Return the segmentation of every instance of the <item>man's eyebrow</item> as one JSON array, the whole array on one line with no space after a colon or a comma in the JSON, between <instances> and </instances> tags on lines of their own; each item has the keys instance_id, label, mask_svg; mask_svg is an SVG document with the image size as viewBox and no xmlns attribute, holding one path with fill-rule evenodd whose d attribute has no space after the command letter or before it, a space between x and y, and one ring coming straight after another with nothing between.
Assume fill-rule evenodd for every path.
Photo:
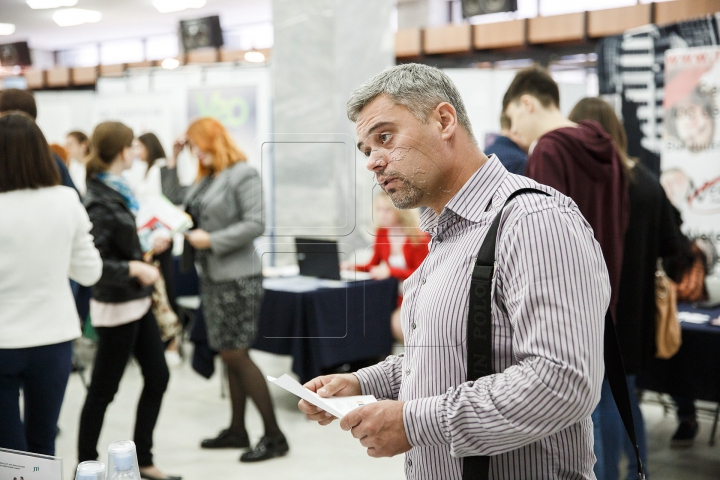
<instances>
[{"instance_id":1,"label":"man's eyebrow","mask_svg":"<svg viewBox=\"0 0 720 480\"><path fill-rule=\"evenodd\" d=\"M368 132L365 138L369 137L375 130L385 127L392 124L391 122L383 121L375 124ZM357 145L358 150L362 151L363 143L363 141L359 141Z\"/></svg>"}]
</instances>

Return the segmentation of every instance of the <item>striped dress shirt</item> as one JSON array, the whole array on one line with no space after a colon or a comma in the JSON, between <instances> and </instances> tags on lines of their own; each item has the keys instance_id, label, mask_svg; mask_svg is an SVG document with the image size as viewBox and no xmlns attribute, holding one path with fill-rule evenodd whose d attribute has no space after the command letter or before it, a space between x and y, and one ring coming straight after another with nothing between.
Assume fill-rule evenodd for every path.
<instances>
[{"instance_id":1,"label":"striped dress shirt","mask_svg":"<svg viewBox=\"0 0 720 480\"><path fill-rule=\"evenodd\" d=\"M402 312L405 352L357 372L363 394L404 401L403 420L408 441L414 447L406 454L405 471L407 479L462 479L462 456L491 455L490 479L594 479L593 428L590 416L599 399L604 370L603 357L604 315L610 299L610 283L602 253L591 228L570 198L524 177L510 174L493 154L449 202L439 216L428 208L421 217L421 228L432 235L429 254L417 271L405 282ZM499 226L492 308L493 348L493 371L499 372L472 382L466 382L466 328L471 274L476 255L494 217L512 192L524 187L536 187L551 194L526 193L515 198L505 207Z\"/></svg>"}]
</instances>

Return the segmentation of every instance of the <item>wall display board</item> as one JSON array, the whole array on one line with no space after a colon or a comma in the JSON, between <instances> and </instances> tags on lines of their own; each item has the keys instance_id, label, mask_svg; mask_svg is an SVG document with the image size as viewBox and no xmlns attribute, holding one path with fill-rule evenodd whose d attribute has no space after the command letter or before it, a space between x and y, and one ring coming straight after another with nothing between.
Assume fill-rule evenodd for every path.
<instances>
[{"instance_id":1,"label":"wall display board","mask_svg":"<svg viewBox=\"0 0 720 480\"><path fill-rule=\"evenodd\" d=\"M717 252L720 243L720 130L720 47L698 47L686 49L673 49L665 52L664 93L663 109L664 117L661 165L662 170L661 181L671 201L682 212L684 232L691 238L701 238L711 251ZM716 253L709 258L717 259Z\"/></svg>"},{"instance_id":2,"label":"wall display board","mask_svg":"<svg viewBox=\"0 0 720 480\"><path fill-rule=\"evenodd\" d=\"M257 115L257 87L253 85L247 86L206 86L199 88L192 88L187 90L188 123L200 117L213 117L222 123L235 140L238 146L246 155L250 155L255 147L256 138L258 134Z\"/></svg>"},{"instance_id":3,"label":"wall display board","mask_svg":"<svg viewBox=\"0 0 720 480\"><path fill-rule=\"evenodd\" d=\"M625 34L602 39L597 45L598 61L599 93L621 113L628 136L628 150L630 155L637 157L657 175L660 171L660 158L662 139L665 54L668 49L718 45L720 41L717 15L661 27L650 25L629 30Z\"/></svg>"},{"instance_id":4,"label":"wall display board","mask_svg":"<svg viewBox=\"0 0 720 480\"><path fill-rule=\"evenodd\" d=\"M63 480L63 462L61 458L47 456L5 449L0 448L0 480Z\"/></svg>"},{"instance_id":5,"label":"wall display board","mask_svg":"<svg viewBox=\"0 0 720 480\"><path fill-rule=\"evenodd\" d=\"M164 145L171 145L173 140L177 133L173 131L173 110L170 106L175 102L173 96L154 93L137 93L129 94L125 93L121 95L99 95L96 99L92 125L105 121L120 121L132 128L135 134L139 135L149 132L155 133Z\"/></svg>"}]
</instances>

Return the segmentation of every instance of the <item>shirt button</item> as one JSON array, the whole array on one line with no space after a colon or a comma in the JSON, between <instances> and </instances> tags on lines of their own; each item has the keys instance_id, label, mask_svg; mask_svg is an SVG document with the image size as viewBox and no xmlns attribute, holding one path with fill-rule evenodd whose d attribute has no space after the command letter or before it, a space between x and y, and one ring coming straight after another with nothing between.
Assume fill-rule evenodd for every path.
<instances>
[{"instance_id":1,"label":"shirt button","mask_svg":"<svg viewBox=\"0 0 720 480\"><path fill-rule=\"evenodd\" d=\"M414 323L411 323L411 327L412 329L416 329L416 323L412 322Z\"/></svg>"},{"instance_id":2,"label":"shirt button","mask_svg":"<svg viewBox=\"0 0 720 480\"><path fill-rule=\"evenodd\" d=\"M438 242L442 242L443 241L443 237L442 236L438 236L437 239Z\"/></svg>"},{"instance_id":3,"label":"shirt button","mask_svg":"<svg viewBox=\"0 0 720 480\"><path fill-rule=\"evenodd\" d=\"M412 461L410 460L409 459L407 463L408 467L412 467Z\"/></svg>"},{"instance_id":4,"label":"shirt button","mask_svg":"<svg viewBox=\"0 0 720 480\"><path fill-rule=\"evenodd\" d=\"M426 283L426 279L424 278L422 278L421 283L424 284Z\"/></svg>"},{"instance_id":5,"label":"shirt button","mask_svg":"<svg viewBox=\"0 0 720 480\"><path fill-rule=\"evenodd\" d=\"M406 369L406 375L409 375L410 373L410 369L408 369L410 368Z\"/></svg>"}]
</instances>

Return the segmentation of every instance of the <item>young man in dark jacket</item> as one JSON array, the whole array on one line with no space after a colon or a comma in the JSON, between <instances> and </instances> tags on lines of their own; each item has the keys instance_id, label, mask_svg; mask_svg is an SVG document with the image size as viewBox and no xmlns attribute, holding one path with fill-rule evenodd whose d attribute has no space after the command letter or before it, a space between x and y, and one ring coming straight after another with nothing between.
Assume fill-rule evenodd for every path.
<instances>
[{"instance_id":1,"label":"young man in dark jacket","mask_svg":"<svg viewBox=\"0 0 720 480\"><path fill-rule=\"evenodd\" d=\"M625 236L629 215L629 203L626 180L623 171L622 160L611 139L595 121L585 121L576 123L567 119L559 110L559 91L557 85L547 71L538 67L532 67L519 71L503 98L503 110L510 119L513 131L531 144L525 175L536 181L550 186L573 199L592 228L602 250L607 265L612 291L610 306L614 314L617 303L621 272Z\"/></svg>"},{"instance_id":2,"label":"young man in dark jacket","mask_svg":"<svg viewBox=\"0 0 720 480\"><path fill-rule=\"evenodd\" d=\"M511 131L511 122L504 112L500 115L501 132L492 144L486 147L484 153L488 156L495 154L506 169L513 174L523 175L528 161L527 148L522 139Z\"/></svg>"}]
</instances>

